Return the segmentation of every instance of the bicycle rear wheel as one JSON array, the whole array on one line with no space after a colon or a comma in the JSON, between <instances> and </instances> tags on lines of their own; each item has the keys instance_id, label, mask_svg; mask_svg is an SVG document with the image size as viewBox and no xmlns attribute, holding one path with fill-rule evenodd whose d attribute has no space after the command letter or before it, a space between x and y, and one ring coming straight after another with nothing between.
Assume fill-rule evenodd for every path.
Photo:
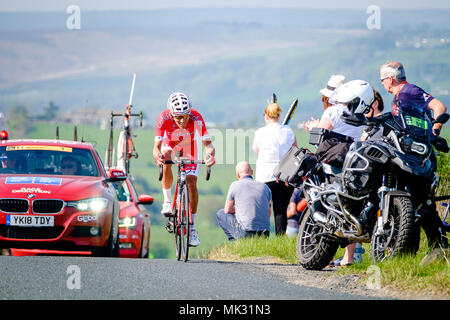
<instances>
[{"instance_id":1,"label":"bicycle rear wheel","mask_svg":"<svg viewBox=\"0 0 450 320\"><path fill-rule=\"evenodd\" d=\"M126 132L122 130L119 135L117 146L117 163L116 165L117 169L121 170L127 174L128 174L129 170L129 160L127 155L128 153L128 138Z\"/></svg>"},{"instance_id":2,"label":"bicycle rear wheel","mask_svg":"<svg viewBox=\"0 0 450 320\"><path fill-rule=\"evenodd\" d=\"M179 223L179 209L178 204L173 218L173 223L174 241L175 247L176 259L179 260L181 259L181 241Z\"/></svg>"}]
</instances>

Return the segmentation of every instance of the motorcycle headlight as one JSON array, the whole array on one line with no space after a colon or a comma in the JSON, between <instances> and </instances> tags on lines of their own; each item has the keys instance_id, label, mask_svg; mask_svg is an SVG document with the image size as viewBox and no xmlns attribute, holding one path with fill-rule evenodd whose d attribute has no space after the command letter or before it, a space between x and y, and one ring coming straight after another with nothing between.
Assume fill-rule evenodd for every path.
<instances>
[{"instance_id":1,"label":"motorcycle headlight","mask_svg":"<svg viewBox=\"0 0 450 320\"><path fill-rule=\"evenodd\" d=\"M87 211L100 212L106 208L107 208L108 204L108 199L99 197L97 198L85 199L83 200L68 202L67 206L75 207L78 211Z\"/></svg>"},{"instance_id":2,"label":"motorcycle headlight","mask_svg":"<svg viewBox=\"0 0 450 320\"><path fill-rule=\"evenodd\" d=\"M405 137L401 139L400 143L402 148L404 152L408 152L406 153L412 152L416 153L420 155L424 155L428 152L428 148L426 144L420 143L415 141L411 138L407 137Z\"/></svg>"},{"instance_id":3,"label":"motorcycle headlight","mask_svg":"<svg viewBox=\"0 0 450 320\"><path fill-rule=\"evenodd\" d=\"M126 227L128 228L137 226L136 225L136 217L127 217L119 219L119 227Z\"/></svg>"},{"instance_id":4,"label":"motorcycle headlight","mask_svg":"<svg viewBox=\"0 0 450 320\"><path fill-rule=\"evenodd\" d=\"M400 141L401 146L404 152L411 152L411 146L413 142L414 141L410 138L408 137L403 137Z\"/></svg>"},{"instance_id":5,"label":"motorcycle headlight","mask_svg":"<svg viewBox=\"0 0 450 320\"><path fill-rule=\"evenodd\" d=\"M417 153L421 155L423 155L427 153L428 149L427 145L413 141L411 145L411 151Z\"/></svg>"}]
</instances>

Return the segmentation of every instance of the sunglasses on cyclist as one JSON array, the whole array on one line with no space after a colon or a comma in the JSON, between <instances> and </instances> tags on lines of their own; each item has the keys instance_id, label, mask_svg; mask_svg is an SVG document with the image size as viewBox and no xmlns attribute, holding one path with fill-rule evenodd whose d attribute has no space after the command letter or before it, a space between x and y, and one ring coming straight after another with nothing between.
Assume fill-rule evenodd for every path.
<instances>
[{"instance_id":1,"label":"sunglasses on cyclist","mask_svg":"<svg viewBox=\"0 0 450 320\"><path fill-rule=\"evenodd\" d=\"M187 120L187 119L189 116L187 113L186 115L178 116L173 116L174 119L178 121L183 120L181 119Z\"/></svg>"}]
</instances>

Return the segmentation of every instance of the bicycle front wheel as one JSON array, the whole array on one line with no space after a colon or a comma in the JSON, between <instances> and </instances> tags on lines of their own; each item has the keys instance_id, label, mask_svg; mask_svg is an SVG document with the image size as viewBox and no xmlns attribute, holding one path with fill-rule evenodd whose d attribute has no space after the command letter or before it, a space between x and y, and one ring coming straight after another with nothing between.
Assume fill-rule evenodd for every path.
<instances>
[{"instance_id":1,"label":"bicycle front wheel","mask_svg":"<svg viewBox=\"0 0 450 320\"><path fill-rule=\"evenodd\" d=\"M177 202L175 212L173 219L174 240L175 247L176 259L179 260L181 259L181 251L182 251L180 227L180 209L179 200L177 200Z\"/></svg>"},{"instance_id":2,"label":"bicycle front wheel","mask_svg":"<svg viewBox=\"0 0 450 320\"><path fill-rule=\"evenodd\" d=\"M179 226L179 238L180 236L179 243L181 256L178 258L180 261L181 257L185 262L188 260L189 248L189 242L191 218L190 214L189 205L189 194L187 184L182 189L180 195L180 203Z\"/></svg>"}]
</instances>

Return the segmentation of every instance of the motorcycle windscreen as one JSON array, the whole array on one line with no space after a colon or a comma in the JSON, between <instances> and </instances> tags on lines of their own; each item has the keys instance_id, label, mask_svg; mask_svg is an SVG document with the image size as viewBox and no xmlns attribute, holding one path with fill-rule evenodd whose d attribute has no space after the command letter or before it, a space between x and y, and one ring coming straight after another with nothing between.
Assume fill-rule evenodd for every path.
<instances>
[{"instance_id":1,"label":"motorcycle windscreen","mask_svg":"<svg viewBox=\"0 0 450 320\"><path fill-rule=\"evenodd\" d=\"M429 141L432 133L432 124L427 114L427 111L415 105L411 104L404 104L399 108L399 112L394 116L394 120L396 124L401 126L402 129L405 129L410 137L423 142Z\"/></svg>"}]
</instances>

